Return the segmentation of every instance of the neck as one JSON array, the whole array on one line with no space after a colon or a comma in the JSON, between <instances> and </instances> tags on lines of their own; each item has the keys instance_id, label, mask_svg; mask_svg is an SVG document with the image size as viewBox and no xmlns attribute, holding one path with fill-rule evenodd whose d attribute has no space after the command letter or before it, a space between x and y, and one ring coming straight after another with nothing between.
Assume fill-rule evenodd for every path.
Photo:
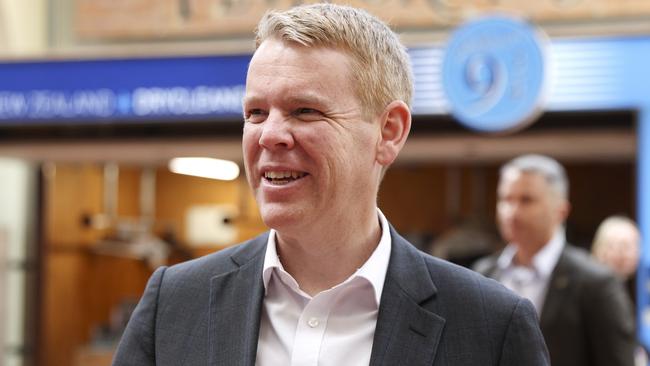
<instances>
[{"instance_id":1,"label":"neck","mask_svg":"<svg viewBox=\"0 0 650 366\"><path fill-rule=\"evenodd\" d=\"M545 240L543 239L535 243L528 243L525 245L517 244L517 251L514 259L516 264L529 267L531 267L534 256L548 244L552 238L552 234L550 237Z\"/></svg>"},{"instance_id":2,"label":"neck","mask_svg":"<svg viewBox=\"0 0 650 366\"><path fill-rule=\"evenodd\" d=\"M520 247L515 256L515 263L519 265L528 267L532 266L532 261L535 255L538 251L533 252L521 250L521 248Z\"/></svg>"},{"instance_id":3,"label":"neck","mask_svg":"<svg viewBox=\"0 0 650 366\"><path fill-rule=\"evenodd\" d=\"M366 262L375 249L381 237L381 227L374 207L371 212L362 215L365 219L348 220L344 222L328 222L328 228L321 228L300 236L289 236L278 232L276 236L276 245L283 267L298 283L301 289L312 296L318 293L333 287L344 281Z\"/></svg>"}]
</instances>

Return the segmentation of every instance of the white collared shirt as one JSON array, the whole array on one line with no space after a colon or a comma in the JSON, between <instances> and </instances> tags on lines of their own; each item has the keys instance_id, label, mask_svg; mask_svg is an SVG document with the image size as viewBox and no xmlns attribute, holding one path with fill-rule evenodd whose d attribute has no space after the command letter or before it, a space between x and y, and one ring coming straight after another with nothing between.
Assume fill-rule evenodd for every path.
<instances>
[{"instance_id":1,"label":"white collared shirt","mask_svg":"<svg viewBox=\"0 0 650 366\"><path fill-rule=\"evenodd\" d=\"M382 231L381 239L374 251L365 263L353 274L343 282L312 297L300 289L294 278L284 270L276 251L275 231L271 230L268 241L263 270L263 278L265 290L258 342L256 366L265 366L287 365L295 366L320 366L365 365L369 364L381 295L390 257L391 239L387 220L381 212L377 209Z\"/></svg>"},{"instance_id":2,"label":"white collared shirt","mask_svg":"<svg viewBox=\"0 0 650 366\"><path fill-rule=\"evenodd\" d=\"M530 300L534 305L537 311L540 316L548 288L548 284L552 273L558 261L565 244L565 235L563 229L557 229L551 239L532 259L531 266L527 266L517 265L514 260L518 248L513 244L509 244L503 251L497 261L497 266L499 270L498 280L505 286L521 296Z\"/></svg>"}]
</instances>

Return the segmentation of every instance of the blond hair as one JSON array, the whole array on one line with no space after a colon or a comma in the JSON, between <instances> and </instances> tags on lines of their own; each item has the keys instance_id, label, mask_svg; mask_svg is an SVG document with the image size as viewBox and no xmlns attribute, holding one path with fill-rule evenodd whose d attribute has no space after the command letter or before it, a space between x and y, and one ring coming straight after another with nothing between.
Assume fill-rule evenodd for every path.
<instances>
[{"instance_id":1,"label":"blond hair","mask_svg":"<svg viewBox=\"0 0 650 366\"><path fill-rule=\"evenodd\" d=\"M597 228L592 245L592 253L598 256L608 246L611 239L610 236L612 232L618 228L629 231L636 240L639 240L640 234L638 229L634 221L626 216L618 215L606 217Z\"/></svg>"},{"instance_id":2,"label":"blond hair","mask_svg":"<svg viewBox=\"0 0 650 366\"><path fill-rule=\"evenodd\" d=\"M285 11L269 11L261 18L256 31L256 49L268 38L275 38L287 42L293 42L307 47L322 46L340 49L351 56L351 70L355 83L355 91L366 113L371 116L379 115L389 103L395 100L401 100L410 106L413 92L413 78L409 58L405 48L399 40L397 35L383 22L363 10L341 5L329 4L315 4L295 7Z\"/></svg>"}]
</instances>

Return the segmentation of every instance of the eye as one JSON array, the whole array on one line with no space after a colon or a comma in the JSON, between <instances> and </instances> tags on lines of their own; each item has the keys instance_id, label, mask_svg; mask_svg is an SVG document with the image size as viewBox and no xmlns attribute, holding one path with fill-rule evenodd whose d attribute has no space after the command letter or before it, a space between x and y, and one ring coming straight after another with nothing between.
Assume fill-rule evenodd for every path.
<instances>
[{"instance_id":1,"label":"eye","mask_svg":"<svg viewBox=\"0 0 650 366\"><path fill-rule=\"evenodd\" d=\"M534 198L530 196L523 196L522 198L521 196L520 202L523 204L532 204L534 202Z\"/></svg>"},{"instance_id":2,"label":"eye","mask_svg":"<svg viewBox=\"0 0 650 366\"><path fill-rule=\"evenodd\" d=\"M318 110L313 108L301 107L302 108L297 108L293 113L294 116L302 120L310 121L317 120L321 119L321 118L323 114Z\"/></svg>"},{"instance_id":3,"label":"eye","mask_svg":"<svg viewBox=\"0 0 650 366\"><path fill-rule=\"evenodd\" d=\"M251 108L246 111L245 116L245 122L254 123L259 123L263 122L266 118L268 113L265 111L261 109L257 108Z\"/></svg>"}]
</instances>

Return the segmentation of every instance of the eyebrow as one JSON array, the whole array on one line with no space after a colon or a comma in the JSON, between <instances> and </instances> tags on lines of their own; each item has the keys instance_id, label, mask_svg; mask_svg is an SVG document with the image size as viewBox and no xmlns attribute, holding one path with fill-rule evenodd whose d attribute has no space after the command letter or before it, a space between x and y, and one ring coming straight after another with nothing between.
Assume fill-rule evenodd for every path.
<instances>
[{"instance_id":1,"label":"eyebrow","mask_svg":"<svg viewBox=\"0 0 650 366\"><path fill-rule=\"evenodd\" d=\"M286 98L288 102L296 104L314 104L323 105L327 103L327 98L318 93L308 91L306 92L302 91L302 92L295 94L297 95L288 94Z\"/></svg>"},{"instance_id":2,"label":"eyebrow","mask_svg":"<svg viewBox=\"0 0 650 366\"><path fill-rule=\"evenodd\" d=\"M242 99L242 105L250 104L254 104L259 102L262 101L262 98L254 96L247 96L245 95Z\"/></svg>"},{"instance_id":3,"label":"eyebrow","mask_svg":"<svg viewBox=\"0 0 650 366\"><path fill-rule=\"evenodd\" d=\"M301 92L294 95L288 95L281 97L282 102L294 105L315 105L322 106L327 104L327 99L316 93L306 92ZM251 104L255 104L264 102L265 98L258 96L254 95L250 96L245 95L242 99L242 105Z\"/></svg>"}]
</instances>

